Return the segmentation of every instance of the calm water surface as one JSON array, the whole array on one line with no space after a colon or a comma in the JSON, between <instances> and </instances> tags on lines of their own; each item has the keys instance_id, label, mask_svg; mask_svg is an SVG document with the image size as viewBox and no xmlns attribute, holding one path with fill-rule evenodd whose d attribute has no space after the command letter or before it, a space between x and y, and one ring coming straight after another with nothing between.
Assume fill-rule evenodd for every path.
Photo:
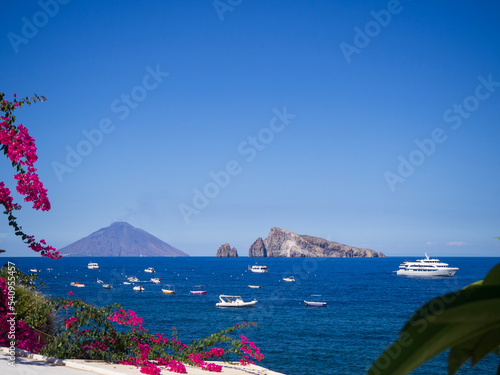
<instances>
[{"instance_id":1,"label":"calm water surface","mask_svg":"<svg viewBox=\"0 0 500 375\"><path fill-rule=\"evenodd\" d=\"M443 261L460 268L455 277L421 279L396 276L394 272L405 259L397 257L374 259L363 258L291 259L190 257L192 258L67 258L57 261L39 258L8 258L3 254L4 264L9 259L25 272L32 268L41 268L40 278L45 284L44 293L57 297L66 297L66 291L73 290L74 297L99 305L117 302L127 309L131 309L144 318L144 326L154 332L163 332L169 337L173 326L179 331L179 338L186 343L242 322L255 321L259 325L240 332L256 343L266 357L260 365L290 375L314 375L363 374L388 345L396 339L399 331L414 310L430 299L441 294L457 290L484 277L488 270L500 262L500 258L439 258ZM255 298L259 301L255 308L238 310L215 308L219 294L237 294L248 300ZM135 276L147 282L151 277L161 277L162 284L175 284L176 295L162 295L162 286L146 283L144 292L134 292L131 285L124 285L127 276ZM491 355L472 370L466 365L458 374L495 374L499 358ZM412 374L446 374L447 355L443 354ZM307 308L302 301L312 294L320 294L329 305L324 308ZM248 266L257 262L270 268L268 274L255 274L248 271ZM207 294L202 296L189 295L190 287L200 284L206 285ZM98 278L115 286L108 291L96 282ZM99 270L87 270L88 261L99 262ZM71 280L86 284L85 288L70 287ZM295 276L296 283L282 281L283 276ZM146 267L154 267L157 271L154 275L143 272ZM261 289L248 289L249 284L262 285Z\"/></svg>"}]
</instances>

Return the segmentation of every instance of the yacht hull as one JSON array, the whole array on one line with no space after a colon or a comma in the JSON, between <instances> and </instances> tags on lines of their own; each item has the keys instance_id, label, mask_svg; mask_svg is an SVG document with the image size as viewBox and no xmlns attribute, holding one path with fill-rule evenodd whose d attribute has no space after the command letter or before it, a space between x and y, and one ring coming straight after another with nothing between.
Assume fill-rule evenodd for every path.
<instances>
[{"instance_id":1,"label":"yacht hull","mask_svg":"<svg viewBox=\"0 0 500 375\"><path fill-rule=\"evenodd\" d=\"M402 269L397 271L397 275L400 276L423 277L432 277L436 276L445 277L453 277L458 270L458 268L456 269L451 268L449 269L426 270L410 270Z\"/></svg>"}]
</instances>

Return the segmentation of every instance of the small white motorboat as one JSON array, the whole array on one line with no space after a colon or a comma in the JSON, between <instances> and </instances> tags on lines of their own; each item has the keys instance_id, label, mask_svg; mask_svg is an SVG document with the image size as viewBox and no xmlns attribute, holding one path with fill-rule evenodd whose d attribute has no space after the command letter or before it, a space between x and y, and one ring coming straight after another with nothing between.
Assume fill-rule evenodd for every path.
<instances>
[{"instance_id":1,"label":"small white motorboat","mask_svg":"<svg viewBox=\"0 0 500 375\"><path fill-rule=\"evenodd\" d=\"M99 279L97 279L97 283L102 284L103 284L103 281Z\"/></svg>"},{"instance_id":2,"label":"small white motorboat","mask_svg":"<svg viewBox=\"0 0 500 375\"><path fill-rule=\"evenodd\" d=\"M38 273L42 271L41 270L33 268L34 269L30 269L29 271L34 273Z\"/></svg>"},{"instance_id":3,"label":"small white motorboat","mask_svg":"<svg viewBox=\"0 0 500 375\"><path fill-rule=\"evenodd\" d=\"M133 276L130 277L129 276L127 280L132 283L134 282L138 282L140 281L137 277Z\"/></svg>"},{"instance_id":4,"label":"small white motorboat","mask_svg":"<svg viewBox=\"0 0 500 375\"><path fill-rule=\"evenodd\" d=\"M216 303L216 307L227 308L243 308L252 307L257 303L257 299L249 302L244 302L241 297L242 296L221 295L219 296L220 302Z\"/></svg>"},{"instance_id":5,"label":"small white motorboat","mask_svg":"<svg viewBox=\"0 0 500 375\"><path fill-rule=\"evenodd\" d=\"M295 282L295 280L294 276L288 276L290 277L285 277L284 276L283 281L290 282Z\"/></svg>"},{"instance_id":6,"label":"small white motorboat","mask_svg":"<svg viewBox=\"0 0 500 375\"><path fill-rule=\"evenodd\" d=\"M305 305L311 307L326 307L327 303L327 302L322 301L318 301L318 297L321 297L321 295L317 294L312 294L310 300L304 300Z\"/></svg>"},{"instance_id":7,"label":"small white motorboat","mask_svg":"<svg viewBox=\"0 0 500 375\"><path fill-rule=\"evenodd\" d=\"M308 301L304 300L304 302L306 306L315 307L326 307L327 303L328 302L324 302Z\"/></svg>"},{"instance_id":8,"label":"small white motorboat","mask_svg":"<svg viewBox=\"0 0 500 375\"><path fill-rule=\"evenodd\" d=\"M110 284L103 284L103 286L102 284L103 288L107 289L111 289L114 287Z\"/></svg>"},{"instance_id":9,"label":"small white motorboat","mask_svg":"<svg viewBox=\"0 0 500 375\"><path fill-rule=\"evenodd\" d=\"M143 286L141 285L137 285L133 287L133 290L136 291L143 291L145 290Z\"/></svg>"},{"instance_id":10,"label":"small white motorboat","mask_svg":"<svg viewBox=\"0 0 500 375\"><path fill-rule=\"evenodd\" d=\"M161 280L160 282L161 278L151 278L150 282L154 284L160 284Z\"/></svg>"},{"instance_id":11,"label":"small white motorboat","mask_svg":"<svg viewBox=\"0 0 500 375\"><path fill-rule=\"evenodd\" d=\"M155 271L153 267L148 267L148 268L144 270L144 272L149 273L155 273Z\"/></svg>"},{"instance_id":12,"label":"small white motorboat","mask_svg":"<svg viewBox=\"0 0 500 375\"><path fill-rule=\"evenodd\" d=\"M165 294L175 294L175 289L174 285L166 285L166 289L162 288L162 293Z\"/></svg>"},{"instance_id":13,"label":"small white motorboat","mask_svg":"<svg viewBox=\"0 0 500 375\"><path fill-rule=\"evenodd\" d=\"M249 270L254 273L265 273L269 272L269 270L267 266L255 265L254 264L251 268L249 265Z\"/></svg>"},{"instance_id":14,"label":"small white motorboat","mask_svg":"<svg viewBox=\"0 0 500 375\"><path fill-rule=\"evenodd\" d=\"M259 285L248 285L249 288L255 289L259 289L262 287Z\"/></svg>"},{"instance_id":15,"label":"small white motorboat","mask_svg":"<svg viewBox=\"0 0 500 375\"><path fill-rule=\"evenodd\" d=\"M76 287L85 287L85 285L81 283L77 282L71 282L70 285Z\"/></svg>"},{"instance_id":16,"label":"small white motorboat","mask_svg":"<svg viewBox=\"0 0 500 375\"><path fill-rule=\"evenodd\" d=\"M99 267L98 263L94 262L90 262L89 264L88 262L88 269L99 269Z\"/></svg>"},{"instance_id":17,"label":"small white motorboat","mask_svg":"<svg viewBox=\"0 0 500 375\"><path fill-rule=\"evenodd\" d=\"M122 283L125 285L130 285L133 283L126 281Z\"/></svg>"}]
</instances>

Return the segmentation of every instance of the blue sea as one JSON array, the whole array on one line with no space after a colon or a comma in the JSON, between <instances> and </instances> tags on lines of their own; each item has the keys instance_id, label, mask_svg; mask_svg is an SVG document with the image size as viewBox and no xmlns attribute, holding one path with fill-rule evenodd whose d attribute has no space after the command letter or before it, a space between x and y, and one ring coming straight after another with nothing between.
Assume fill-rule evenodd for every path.
<instances>
[{"instance_id":1,"label":"blue sea","mask_svg":"<svg viewBox=\"0 0 500 375\"><path fill-rule=\"evenodd\" d=\"M66 291L72 290L75 298L99 305L116 302L144 317L144 326L153 332L161 332L170 337L172 326L179 330L179 338L186 343L242 322L256 321L259 326L239 331L257 344L266 358L259 365L289 375L365 374L373 361L397 338L398 333L413 311L433 297L459 289L484 277L500 258L439 258L443 261L460 268L454 278L419 278L397 277L394 272L406 258L390 257L377 259L361 258L226 258L204 257L175 258L67 258L57 261L40 258L8 258L3 254L4 264L9 260L26 273L31 268L41 268L40 278L46 285L42 290L45 294L57 297L67 297ZM214 306L220 294L241 295L244 300L258 299L255 309L219 309ZM471 369L467 363L458 374L495 374L499 361L499 357L491 355ZM412 374L447 374L447 352L416 370ZM127 276L137 276L140 280L149 281L151 277L161 277L162 285L144 283L145 292L134 292L131 285L124 285ZM312 295L317 294L329 304L323 308L305 307L303 301ZM256 263L268 266L270 273L255 274L248 271L248 266ZM207 294L200 296L189 295L189 290L195 285L206 285ZM175 284L176 295L163 295L161 289L164 284ZM96 282L98 278L115 286L110 291ZM87 264L91 261L99 262L99 270L87 270ZM72 281L84 283L86 288L70 287ZM282 282L284 276L294 276L296 282ZM154 275L143 272L148 267L154 267L156 271ZM261 285L261 289L249 289L248 284Z\"/></svg>"}]
</instances>

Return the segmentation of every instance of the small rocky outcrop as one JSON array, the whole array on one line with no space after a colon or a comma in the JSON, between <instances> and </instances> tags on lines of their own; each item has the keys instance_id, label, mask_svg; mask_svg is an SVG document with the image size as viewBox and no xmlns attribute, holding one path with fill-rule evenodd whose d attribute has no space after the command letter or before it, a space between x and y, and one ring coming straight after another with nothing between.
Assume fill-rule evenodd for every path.
<instances>
[{"instance_id":1,"label":"small rocky outcrop","mask_svg":"<svg viewBox=\"0 0 500 375\"><path fill-rule=\"evenodd\" d=\"M232 249L229 244L230 243L226 243L222 245L221 245L217 251L216 257L238 257L237 249L233 247Z\"/></svg>"},{"instance_id":2,"label":"small rocky outcrop","mask_svg":"<svg viewBox=\"0 0 500 375\"><path fill-rule=\"evenodd\" d=\"M249 257L267 257L267 251L263 241L261 237L259 237L251 246L249 250Z\"/></svg>"},{"instance_id":3,"label":"small rocky outcrop","mask_svg":"<svg viewBox=\"0 0 500 375\"><path fill-rule=\"evenodd\" d=\"M264 240L260 237L252 244L249 250L249 257L386 257L383 253L368 249L353 247L335 242L312 236L302 235L286 230L278 228L272 228L268 236Z\"/></svg>"}]
</instances>

